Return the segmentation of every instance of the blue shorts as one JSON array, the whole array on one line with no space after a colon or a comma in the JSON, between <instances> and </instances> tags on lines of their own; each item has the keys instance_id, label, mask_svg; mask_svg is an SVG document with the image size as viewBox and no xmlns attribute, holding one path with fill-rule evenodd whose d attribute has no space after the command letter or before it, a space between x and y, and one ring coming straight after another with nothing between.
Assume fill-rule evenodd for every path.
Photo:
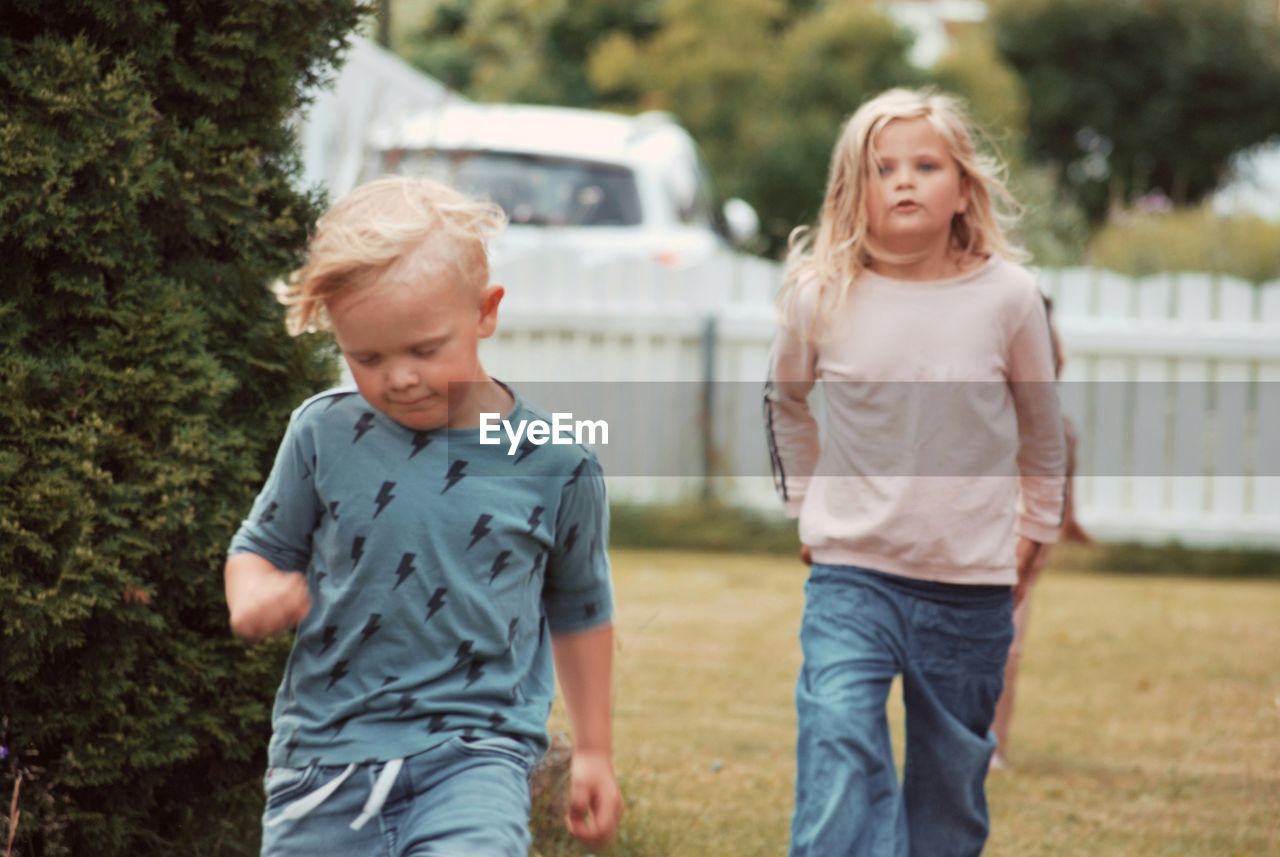
<instances>
[{"instance_id":1,"label":"blue shorts","mask_svg":"<svg viewBox=\"0 0 1280 857\"><path fill-rule=\"evenodd\" d=\"M492 737L470 739L455 737L436 747L401 760L348 766L313 765L303 768L271 768L265 777L266 805L263 821L262 857L519 857L526 857L531 846L528 822L530 809L529 778L535 760L525 745L510 738Z\"/></svg>"},{"instance_id":2,"label":"blue shorts","mask_svg":"<svg viewBox=\"0 0 1280 857\"><path fill-rule=\"evenodd\" d=\"M1003 684L1003 669L1013 633L1010 586L968 586L920 581L849 566L814 565L807 585L801 635L804 663L796 691L798 722L796 804L792 824L791 857L977 857L989 833L984 781L995 742L988 732ZM885 707L893 679L902 675L906 726L904 775L900 786L894 762Z\"/></svg>"}]
</instances>

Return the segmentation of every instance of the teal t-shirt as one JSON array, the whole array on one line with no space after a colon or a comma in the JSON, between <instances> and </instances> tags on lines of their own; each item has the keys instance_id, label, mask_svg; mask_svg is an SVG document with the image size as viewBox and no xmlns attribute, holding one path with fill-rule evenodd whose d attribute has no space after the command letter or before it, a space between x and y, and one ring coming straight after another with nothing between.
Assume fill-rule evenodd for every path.
<instances>
[{"instance_id":1,"label":"teal t-shirt","mask_svg":"<svg viewBox=\"0 0 1280 857\"><path fill-rule=\"evenodd\" d=\"M555 686L549 634L587 630L611 621L612 601L607 552L608 516L602 472L592 451L579 445L525 444L511 455L507 444L481 444L479 429L409 430L372 407L354 388L341 388L312 397L294 412L270 476L231 543L229 553L253 552L283 570L304 571L313 606L300 626L275 700L270 765L345 764L406 757L454 737L505 735L526 741L533 753L542 751ZM517 399L509 421L549 418Z\"/></svg>"}]
</instances>

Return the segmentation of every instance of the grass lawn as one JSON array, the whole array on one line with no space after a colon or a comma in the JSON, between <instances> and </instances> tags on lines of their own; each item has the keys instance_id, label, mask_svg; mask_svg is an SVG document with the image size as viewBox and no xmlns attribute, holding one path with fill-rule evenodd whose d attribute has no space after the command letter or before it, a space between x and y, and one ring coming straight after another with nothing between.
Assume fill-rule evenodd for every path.
<instances>
[{"instance_id":1,"label":"grass lawn","mask_svg":"<svg viewBox=\"0 0 1280 857\"><path fill-rule=\"evenodd\" d=\"M1122 855L1126 857L1194 857L1280 854L1280 581L1199 580L1174 576L1129 577L1073 571L1068 553L1035 592L1030 638L1024 655L1010 770L996 772L988 783L994 830L986 854L995 857L1046 855ZM630 812L611 855L741 856L785 854L793 782L793 685L800 661L797 637L805 572L798 562L767 556L637 551L614 551L617 616L615 754ZM537 843L541 855L583 854L557 837L541 836ZM900 710L895 696L889 711L900 747ZM565 729L565 715L557 709L552 724Z\"/></svg>"}]
</instances>

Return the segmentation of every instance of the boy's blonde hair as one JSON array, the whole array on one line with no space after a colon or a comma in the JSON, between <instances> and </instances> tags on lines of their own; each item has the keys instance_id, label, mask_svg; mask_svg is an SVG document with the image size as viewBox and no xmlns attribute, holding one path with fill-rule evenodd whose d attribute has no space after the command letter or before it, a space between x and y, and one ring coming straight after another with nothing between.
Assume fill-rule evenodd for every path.
<instances>
[{"instance_id":1,"label":"boy's blonde hair","mask_svg":"<svg viewBox=\"0 0 1280 857\"><path fill-rule=\"evenodd\" d=\"M288 307L286 323L291 335L329 327L327 303L343 293L377 283L412 283L443 274L460 286L479 289L488 284L489 271L487 243L504 227L506 219L501 209L493 203L478 201L436 181L395 176L375 180L355 188L318 221L305 264L293 273L280 291L280 300Z\"/></svg>"},{"instance_id":2,"label":"boy's blonde hair","mask_svg":"<svg viewBox=\"0 0 1280 857\"><path fill-rule=\"evenodd\" d=\"M816 228L798 227L790 237L785 281L777 302L785 324L798 320L798 302L806 290L817 288L814 323L842 304L856 278L876 258L895 260L895 254L878 245L869 233L868 184L878 164L874 146L876 136L891 120L925 118L944 140L964 179L965 211L954 216L951 223L951 248L965 255L997 254L1021 262L1027 255L1005 236L1021 210L1004 183L1005 168L996 157L979 149L975 139L979 137L990 147L958 98L929 89L916 90L895 87L864 103L845 123L833 151L825 197Z\"/></svg>"}]
</instances>

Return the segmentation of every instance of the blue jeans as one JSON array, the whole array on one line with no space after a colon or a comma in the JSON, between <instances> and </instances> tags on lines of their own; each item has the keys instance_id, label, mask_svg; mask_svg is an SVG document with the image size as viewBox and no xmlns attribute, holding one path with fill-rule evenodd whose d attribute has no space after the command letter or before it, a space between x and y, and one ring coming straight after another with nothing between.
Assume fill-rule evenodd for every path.
<instances>
[{"instance_id":1,"label":"blue jeans","mask_svg":"<svg viewBox=\"0 0 1280 857\"><path fill-rule=\"evenodd\" d=\"M1011 587L950 585L915 580L854 567L814 565L806 589L806 606L800 635L805 662L797 686L798 731L796 800L791 837L791 857L968 857L980 854L989 831L984 783L995 742L989 731L1002 687L1004 664L1013 633ZM900 788L895 769L885 708L892 680L902 674L906 722L905 766Z\"/></svg>"},{"instance_id":2,"label":"blue jeans","mask_svg":"<svg viewBox=\"0 0 1280 857\"><path fill-rule=\"evenodd\" d=\"M529 776L535 760L521 743L507 738L454 739L405 759L400 768L383 777L391 763L375 762L352 767L314 765L304 768L273 768L267 772L262 857L483 857L527 857L530 846L528 823L530 809ZM290 818L289 807L319 794L324 798L300 818ZM380 779L386 796L363 823L356 822L370 806L370 795L378 792ZM341 783L326 797L323 791L340 779ZM361 825L358 830L351 829L353 821Z\"/></svg>"}]
</instances>

